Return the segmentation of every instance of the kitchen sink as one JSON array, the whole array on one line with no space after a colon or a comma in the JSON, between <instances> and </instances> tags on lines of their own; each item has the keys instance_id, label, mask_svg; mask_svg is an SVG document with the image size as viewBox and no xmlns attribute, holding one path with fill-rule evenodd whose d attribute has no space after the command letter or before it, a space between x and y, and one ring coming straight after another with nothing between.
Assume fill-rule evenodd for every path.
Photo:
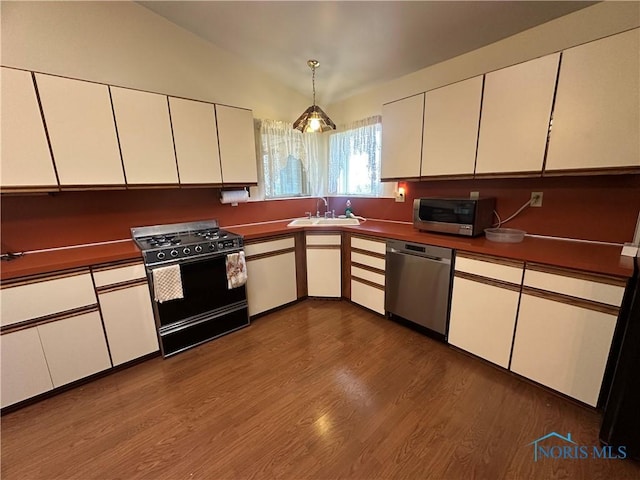
<instances>
[{"instance_id":1,"label":"kitchen sink","mask_svg":"<svg viewBox=\"0 0 640 480\"><path fill-rule=\"evenodd\" d=\"M287 226L291 227L298 226L298 227L303 226L353 226L361 224L358 219L352 218L300 218L292 220Z\"/></svg>"}]
</instances>

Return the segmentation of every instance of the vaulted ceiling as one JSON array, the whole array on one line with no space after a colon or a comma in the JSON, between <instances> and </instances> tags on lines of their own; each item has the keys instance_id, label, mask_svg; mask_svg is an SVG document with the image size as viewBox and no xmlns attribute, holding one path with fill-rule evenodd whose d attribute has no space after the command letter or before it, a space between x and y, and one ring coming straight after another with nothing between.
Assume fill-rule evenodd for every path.
<instances>
[{"instance_id":1,"label":"vaulted ceiling","mask_svg":"<svg viewBox=\"0 0 640 480\"><path fill-rule=\"evenodd\" d=\"M285 84L305 95L311 94L311 72L306 63L308 59L318 59L321 65L315 74L319 102L331 103L352 95L368 87L418 70L476 49L595 3L582 1L266 1L141 1L138 3L273 76Z\"/></svg>"}]
</instances>

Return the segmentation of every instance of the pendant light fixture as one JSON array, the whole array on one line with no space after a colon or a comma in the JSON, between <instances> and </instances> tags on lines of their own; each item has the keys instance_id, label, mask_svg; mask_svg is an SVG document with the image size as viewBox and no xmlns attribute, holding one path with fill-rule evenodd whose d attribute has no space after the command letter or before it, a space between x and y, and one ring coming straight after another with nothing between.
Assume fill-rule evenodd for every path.
<instances>
[{"instance_id":1,"label":"pendant light fixture","mask_svg":"<svg viewBox=\"0 0 640 480\"><path fill-rule=\"evenodd\" d=\"M316 105L315 90L315 71L319 66L319 62L316 60L308 60L306 64L311 68L312 72L313 102L312 106L308 107L294 123L293 128L302 132L323 132L336 129L336 126L321 108Z\"/></svg>"}]
</instances>

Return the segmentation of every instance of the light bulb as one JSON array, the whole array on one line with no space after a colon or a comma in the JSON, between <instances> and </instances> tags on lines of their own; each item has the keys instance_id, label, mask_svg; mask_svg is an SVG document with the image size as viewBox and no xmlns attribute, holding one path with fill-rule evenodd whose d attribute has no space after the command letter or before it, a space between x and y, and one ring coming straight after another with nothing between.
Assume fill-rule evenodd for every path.
<instances>
[{"instance_id":1,"label":"light bulb","mask_svg":"<svg viewBox=\"0 0 640 480\"><path fill-rule=\"evenodd\" d=\"M309 126L311 131L315 131L314 132L319 130L321 125L319 119L315 118L312 118L310 121Z\"/></svg>"}]
</instances>

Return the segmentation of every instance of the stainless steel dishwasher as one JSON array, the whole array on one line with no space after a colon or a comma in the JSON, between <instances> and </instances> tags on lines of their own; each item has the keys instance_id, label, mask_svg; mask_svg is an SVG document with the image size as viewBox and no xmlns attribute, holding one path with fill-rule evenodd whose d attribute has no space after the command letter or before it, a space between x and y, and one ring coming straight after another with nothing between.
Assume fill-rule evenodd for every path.
<instances>
[{"instance_id":1,"label":"stainless steel dishwasher","mask_svg":"<svg viewBox=\"0 0 640 480\"><path fill-rule=\"evenodd\" d=\"M452 278L452 249L393 240L387 242L386 253L385 309L388 313L427 328L446 341Z\"/></svg>"}]
</instances>

